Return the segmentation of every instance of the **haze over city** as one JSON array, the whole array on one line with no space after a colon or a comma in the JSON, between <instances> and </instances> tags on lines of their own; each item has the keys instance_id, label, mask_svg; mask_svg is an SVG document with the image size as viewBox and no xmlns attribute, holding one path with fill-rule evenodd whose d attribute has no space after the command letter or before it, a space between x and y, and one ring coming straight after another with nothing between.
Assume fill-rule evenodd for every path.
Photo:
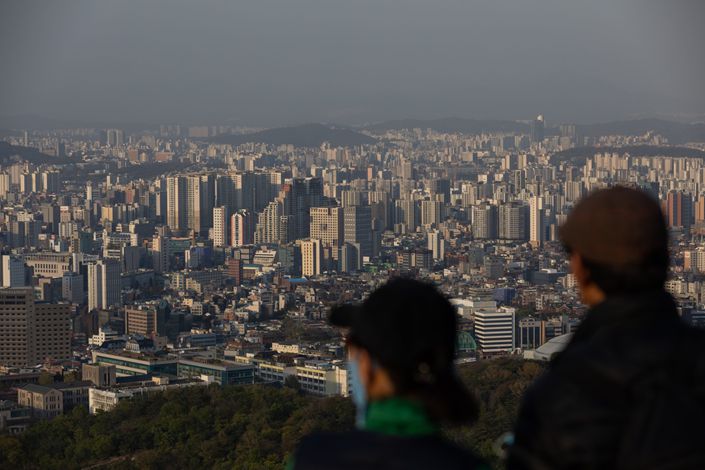
<instances>
[{"instance_id":1,"label":"haze over city","mask_svg":"<svg viewBox=\"0 0 705 470\"><path fill-rule=\"evenodd\" d=\"M476 118L530 119L541 111L553 121L584 123L638 117L702 118L705 108L702 78L705 74L704 32L705 4L697 0L655 1L643 0L565 2L561 0L462 1L374 0L347 2L321 0L236 2L214 1L78 1L56 2L33 0L0 4L0 61L3 69L0 116L32 115L78 121L212 124L225 123L266 127L314 122L358 124L401 118L471 117Z\"/></svg>"}]
</instances>

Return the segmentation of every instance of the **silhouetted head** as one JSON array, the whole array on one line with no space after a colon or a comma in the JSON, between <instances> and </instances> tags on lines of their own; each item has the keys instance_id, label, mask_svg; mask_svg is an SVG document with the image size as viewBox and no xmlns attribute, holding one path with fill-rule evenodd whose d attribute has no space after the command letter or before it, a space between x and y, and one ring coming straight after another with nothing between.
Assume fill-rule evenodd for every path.
<instances>
[{"instance_id":1,"label":"silhouetted head","mask_svg":"<svg viewBox=\"0 0 705 470\"><path fill-rule=\"evenodd\" d=\"M455 309L445 297L432 285L409 279L393 279L376 290L360 305L345 305L333 308L329 321L334 325L348 328L347 339L349 347L357 356L361 378L371 400L400 396L419 401L425 408L431 418L439 422L456 423L468 423L477 417L477 407L474 399L456 376L454 362L456 352L457 316Z\"/></svg>"},{"instance_id":2,"label":"silhouetted head","mask_svg":"<svg viewBox=\"0 0 705 470\"><path fill-rule=\"evenodd\" d=\"M571 258L572 268L580 286L584 301L589 305L599 303L605 296L636 293L662 289L666 280L669 263L668 246L668 233L664 217L658 202L644 191L622 187L614 187L593 192L581 200L570 213L567 220L560 230L560 237Z\"/></svg>"}]
</instances>

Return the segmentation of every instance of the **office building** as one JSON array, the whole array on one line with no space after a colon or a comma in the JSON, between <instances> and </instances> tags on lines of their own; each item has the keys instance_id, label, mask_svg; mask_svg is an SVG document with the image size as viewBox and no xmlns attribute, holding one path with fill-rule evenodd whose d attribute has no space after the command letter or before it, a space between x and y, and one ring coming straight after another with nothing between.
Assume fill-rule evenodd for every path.
<instances>
[{"instance_id":1,"label":"office building","mask_svg":"<svg viewBox=\"0 0 705 470\"><path fill-rule=\"evenodd\" d=\"M2 255L2 287L23 287L27 285L26 278L27 277L25 264L22 258L12 255Z\"/></svg>"},{"instance_id":2,"label":"office building","mask_svg":"<svg viewBox=\"0 0 705 470\"><path fill-rule=\"evenodd\" d=\"M112 306L120 304L121 300L121 272L120 263L114 260L100 260L88 265L87 275L88 279L88 306L89 310L96 310L107 309Z\"/></svg>"},{"instance_id":3,"label":"office building","mask_svg":"<svg viewBox=\"0 0 705 470\"><path fill-rule=\"evenodd\" d=\"M351 206L343 208L343 242L355 245L359 245L360 256L371 258L373 255L373 246L372 213L370 206L362 205L357 206Z\"/></svg>"},{"instance_id":4,"label":"office building","mask_svg":"<svg viewBox=\"0 0 705 470\"><path fill-rule=\"evenodd\" d=\"M474 311L474 318L475 336L477 340L478 349L484 355L491 355L510 352L514 350L515 326L515 309L508 307L501 307L497 308L481 308Z\"/></svg>"},{"instance_id":5,"label":"office building","mask_svg":"<svg viewBox=\"0 0 705 470\"><path fill-rule=\"evenodd\" d=\"M62 298L66 301L75 304L83 304L85 301L84 278L83 274L71 272L66 272L62 277L61 287L62 289Z\"/></svg>"},{"instance_id":6,"label":"office building","mask_svg":"<svg viewBox=\"0 0 705 470\"><path fill-rule=\"evenodd\" d=\"M330 247L336 252L343 241L343 207L312 207L310 210L310 237L319 240L325 246ZM337 253L335 257L337 260Z\"/></svg>"},{"instance_id":7,"label":"office building","mask_svg":"<svg viewBox=\"0 0 705 470\"><path fill-rule=\"evenodd\" d=\"M70 306L66 304L55 304L35 302L33 288L1 288L0 293L0 349L0 364L11 366L33 366L49 359L58 360L64 360L71 357L70 341L71 337L70 322Z\"/></svg>"},{"instance_id":8,"label":"office building","mask_svg":"<svg viewBox=\"0 0 705 470\"><path fill-rule=\"evenodd\" d=\"M314 239L300 240L302 267L302 276L315 276L321 274L321 262L322 252L320 240Z\"/></svg>"}]
</instances>

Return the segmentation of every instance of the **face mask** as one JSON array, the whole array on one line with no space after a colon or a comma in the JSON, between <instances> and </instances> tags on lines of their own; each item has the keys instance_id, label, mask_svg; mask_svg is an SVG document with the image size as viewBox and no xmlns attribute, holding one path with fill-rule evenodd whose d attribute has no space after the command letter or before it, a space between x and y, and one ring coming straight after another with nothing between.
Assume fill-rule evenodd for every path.
<instances>
[{"instance_id":1,"label":"face mask","mask_svg":"<svg viewBox=\"0 0 705 470\"><path fill-rule=\"evenodd\" d=\"M359 429L363 429L366 421L367 403L367 392L365 387L361 380L359 366L358 362L356 358L350 358L348 362L351 382L351 397L356 408L356 427Z\"/></svg>"}]
</instances>

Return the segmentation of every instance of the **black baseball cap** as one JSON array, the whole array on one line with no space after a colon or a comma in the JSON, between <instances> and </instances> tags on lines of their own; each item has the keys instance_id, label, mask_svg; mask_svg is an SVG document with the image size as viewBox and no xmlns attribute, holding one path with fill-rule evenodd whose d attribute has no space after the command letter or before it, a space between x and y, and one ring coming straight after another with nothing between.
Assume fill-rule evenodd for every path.
<instances>
[{"instance_id":1,"label":"black baseball cap","mask_svg":"<svg viewBox=\"0 0 705 470\"><path fill-rule=\"evenodd\" d=\"M349 342L364 349L390 374L398 393L419 396L432 414L440 419L453 422L467 422L476 418L477 412L475 401L456 376L454 363L457 337L457 312L446 298L433 285L408 278L394 278L378 288L362 304L349 304L333 307L329 318L330 324L347 329L346 337Z\"/></svg>"}]
</instances>

